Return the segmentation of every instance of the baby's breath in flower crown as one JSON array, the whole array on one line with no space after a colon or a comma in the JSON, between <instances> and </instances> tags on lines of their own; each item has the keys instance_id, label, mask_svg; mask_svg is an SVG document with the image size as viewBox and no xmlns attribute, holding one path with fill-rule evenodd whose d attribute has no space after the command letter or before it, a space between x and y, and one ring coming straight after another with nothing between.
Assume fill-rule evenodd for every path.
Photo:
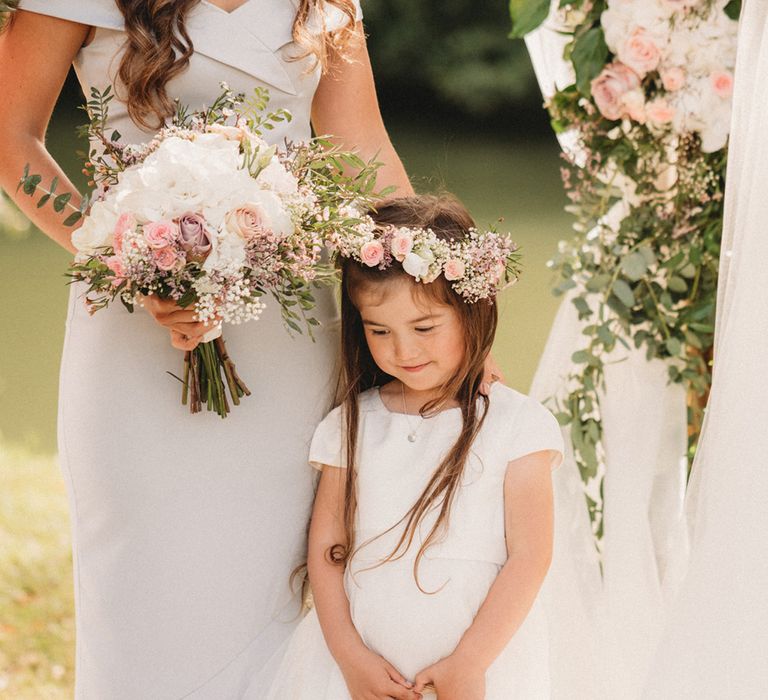
<instances>
[{"instance_id":1,"label":"baby's breath in flower crown","mask_svg":"<svg viewBox=\"0 0 768 700\"><path fill-rule=\"evenodd\" d=\"M366 215L354 233L348 229L328 242L339 256L353 259L367 266L385 270L396 262L401 264L404 271L418 282L431 283L442 273L454 289L468 303L495 297L498 292L517 281L520 271L518 247L509 237L492 229L485 231L470 228L464 238L452 240L441 239L429 228L382 226Z\"/></svg>"}]
</instances>

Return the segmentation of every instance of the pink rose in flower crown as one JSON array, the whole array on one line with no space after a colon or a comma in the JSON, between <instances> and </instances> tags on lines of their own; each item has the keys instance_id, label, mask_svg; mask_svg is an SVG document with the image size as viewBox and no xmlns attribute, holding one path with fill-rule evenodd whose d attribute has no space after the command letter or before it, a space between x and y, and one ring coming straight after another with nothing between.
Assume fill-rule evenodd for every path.
<instances>
[{"instance_id":1,"label":"pink rose in flower crown","mask_svg":"<svg viewBox=\"0 0 768 700\"><path fill-rule=\"evenodd\" d=\"M248 203L243 206L228 212L225 217L225 224L228 230L246 240L263 233L267 228L265 224L265 216L261 206L254 203Z\"/></svg>"},{"instance_id":2,"label":"pink rose in flower crown","mask_svg":"<svg viewBox=\"0 0 768 700\"><path fill-rule=\"evenodd\" d=\"M407 254L410 253L413 247L413 235L408 231L398 231L393 236L391 244L391 249L393 257L400 262L402 262Z\"/></svg>"},{"instance_id":3,"label":"pink rose in flower crown","mask_svg":"<svg viewBox=\"0 0 768 700\"><path fill-rule=\"evenodd\" d=\"M715 71L710 74L710 83L716 95L722 98L726 98L730 97L733 91L733 75L727 71Z\"/></svg>"},{"instance_id":4,"label":"pink rose in flower crown","mask_svg":"<svg viewBox=\"0 0 768 700\"><path fill-rule=\"evenodd\" d=\"M591 82L592 95L601 114L608 119L615 120L622 118L625 112L621 99L626 93L639 87L641 81L635 72L619 62L614 62L605 67L601 73Z\"/></svg>"},{"instance_id":5,"label":"pink rose in flower crown","mask_svg":"<svg viewBox=\"0 0 768 700\"><path fill-rule=\"evenodd\" d=\"M201 215L192 212L188 212L179 217L178 223L181 247L194 256L205 257L211 251L211 238L206 226L206 221Z\"/></svg>"},{"instance_id":6,"label":"pink rose in flower crown","mask_svg":"<svg viewBox=\"0 0 768 700\"><path fill-rule=\"evenodd\" d=\"M144 225L143 230L143 234L146 241L151 248L158 250L165 248L172 245L177 242L179 235L178 227L173 222L167 221L160 221L158 222L151 222Z\"/></svg>"},{"instance_id":7,"label":"pink rose in flower crown","mask_svg":"<svg viewBox=\"0 0 768 700\"><path fill-rule=\"evenodd\" d=\"M617 54L621 62L633 70L641 78L657 68L661 59L661 52L658 46L643 28L636 28L623 45L619 46Z\"/></svg>"},{"instance_id":8,"label":"pink rose in flower crown","mask_svg":"<svg viewBox=\"0 0 768 700\"><path fill-rule=\"evenodd\" d=\"M464 262L458 259L449 259L444 265L444 275L447 280L452 281L458 280L463 278L465 274L465 266Z\"/></svg>"},{"instance_id":9,"label":"pink rose in flower crown","mask_svg":"<svg viewBox=\"0 0 768 700\"><path fill-rule=\"evenodd\" d=\"M153 258L155 263L160 270L167 271L171 271L177 266L178 258L176 251L170 247L153 250Z\"/></svg>"},{"instance_id":10,"label":"pink rose in flower crown","mask_svg":"<svg viewBox=\"0 0 768 700\"><path fill-rule=\"evenodd\" d=\"M380 264L384 257L384 249L382 243L379 241L370 241L362 246L360 252L361 259L364 264L370 267L374 267Z\"/></svg>"},{"instance_id":11,"label":"pink rose in flower crown","mask_svg":"<svg viewBox=\"0 0 768 700\"><path fill-rule=\"evenodd\" d=\"M685 72L682 68L674 66L661 72L662 83L665 90L672 92L680 90L684 86L686 77Z\"/></svg>"},{"instance_id":12,"label":"pink rose in flower crown","mask_svg":"<svg viewBox=\"0 0 768 700\"><path fill-rule=\"evenodd\" d=\"M649 121L656 125L661 125L670 123L674 118L676 113L676 109L668 104L666 100L659 98L649 103L646 108L646 114Z\"/></svg>"}]
</instances>

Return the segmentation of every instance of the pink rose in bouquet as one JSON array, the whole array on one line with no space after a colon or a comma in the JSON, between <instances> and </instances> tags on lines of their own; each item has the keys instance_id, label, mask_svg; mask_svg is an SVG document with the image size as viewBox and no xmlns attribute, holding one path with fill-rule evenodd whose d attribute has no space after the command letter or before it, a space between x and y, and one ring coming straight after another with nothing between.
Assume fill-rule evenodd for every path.
<instances>
[{"instance_id":1,"label":"pink rose in bouquet","mask_svg":"<svg viewBox=\"0 0 768 700\"><path fill-rule=\"evenodd\" d=\"M170 271L175 269L179 261L179 257L176 251L170 247L166 247L161 249L157 249L153 251L153 256L155 263L160 270L165 271Z\"/></svg>"},{"instance_id":2,"label":"pink rose in bouquet","mask_svg":"<svg viewBox=\"0 0 768 700\"><path fill-rule=\"evenodd\" d=\"M171 246L176 243L179 237L179 233L178 228L174 222L170 221L149 222L143 226L143 235L148 245L155 250L159 250Z\"/></svg>"},{"instance_id":3,"label":"pink rose in bouquet","mask_svg":"<svg viewBox=\"0 0 768 700\"><path fill-rule=\"evenodd\" d=\"M246 241L264 232L266 228L264 224L265 217L261 207L258 204L250 203L228 212L225 218L225 222L228 230L236 234Z\"/></svg>"}]
</instances>

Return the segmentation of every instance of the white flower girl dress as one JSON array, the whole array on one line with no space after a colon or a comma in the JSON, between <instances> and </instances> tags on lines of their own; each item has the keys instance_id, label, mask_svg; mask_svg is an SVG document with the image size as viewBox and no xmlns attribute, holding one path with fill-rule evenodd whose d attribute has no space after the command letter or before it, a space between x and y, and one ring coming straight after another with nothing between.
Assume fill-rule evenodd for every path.
<instances>
[{"instance_id":1,"label":"white flower girl dress","mask_svg":"<svg viewBox=\"0 0 768 700\"><path fill-rule=\"evenodd\" d=\"M391 662L406 678L413 679L418 672L451 653L471 623L507 557L504 529L503 483L509 461L544 449L558 452L552 466L558 465L563 448L560 430L553 416L537 402L497 383L491 391L489 414L474 444L443 541L427 550L419 568L419 582L427 594L420 591L413 576L413 562L421 543L416 540L404 558L376 566L393 549L402 530L398 528L358 550L346 570L345 583L353 621L367 646ZM415 417L389 411L376 388L361 395L360 410L357 541L365 542L397 523L419 497L438 463L460 434L461 410L449 409L422 421L414 443L408 440ZM269 700L350 700L343 677L327 648L314 610L305 618L291 640L269 694ZM549 664L546 620L538 599L521 627L488 671L486 700L549 700ZM309 455L313 466L343 466L341 455L342 432L340 407L335 409L317 427ZM432 524L425 520L420 529L426 535Z\"/></svg>"}]
</instances>

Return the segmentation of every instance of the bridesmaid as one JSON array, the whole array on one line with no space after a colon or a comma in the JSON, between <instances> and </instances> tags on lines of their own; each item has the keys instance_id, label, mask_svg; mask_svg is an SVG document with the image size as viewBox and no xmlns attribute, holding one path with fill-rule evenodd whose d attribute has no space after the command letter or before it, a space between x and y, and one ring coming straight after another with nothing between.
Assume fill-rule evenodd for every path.
<instances>
[{"instance_id":1,"label":"bridesmaid","mask_svg":"<svg viewBox=\"0 0 768 700\"><path fill-rule=\"evenodd\" d=\"M295 626L299 607L287 584L291 570L303 558L312 484L306 458L312 429L326 411L337 340L331 322L336 315L330 292L319 295L319 311L326 324L314 344L305 337L291 338L282 328L279 311L271 307L258 322L226 329L229 348L253 393L224 421L210 414L192 416L179 404L178 387L165 370L177 371L184 349L196 346L203 330L189 311L154 301L131 316L119 304L88 318L77 287L70 296L60 382L59 451L69 495L73 529L77 623L76 696L90 700L241 698L249 682ZM273 107L287 108L295 118L267 135L274 143L307 138L311 132L334 134L338 143L384 161L378 184L411 193L410 183L382 125L357 0L23 0L0 41L0 185L13 194L26 162L47 181L59 177L61 192L75 189L46 150L44 138L49 119L71 63L85 91L115 83L120 99L111 104L112 125L130 142L146 141L177 99L195 109L211 103L225 80L236 92L268 87ZM32 198L16 196L20 208L54 241L71 252L70 232L51 208L36 209Z\"/></svg>"}]
</instances>

